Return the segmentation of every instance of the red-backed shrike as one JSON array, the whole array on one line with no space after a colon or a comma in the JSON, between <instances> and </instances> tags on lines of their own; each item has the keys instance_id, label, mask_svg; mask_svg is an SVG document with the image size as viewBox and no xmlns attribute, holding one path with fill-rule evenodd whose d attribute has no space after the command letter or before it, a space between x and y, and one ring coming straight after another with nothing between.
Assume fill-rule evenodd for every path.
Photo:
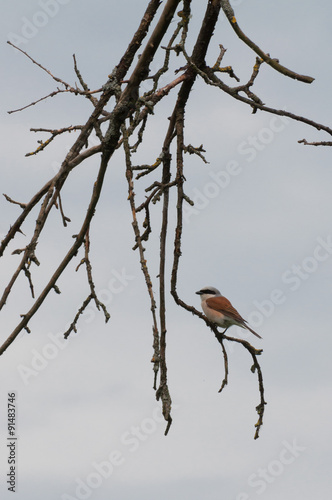
<instances>
[{"instance_id":1,"label":"red-backed shrike","mask_svg":"<svg viewBox=\"0 0 332 500\"><path fill-rule=\"evenodd\" d=\"M219 290L213 287L205 287L195 293L201 296L201 306L208 320L225 329L223 333L232 325L236 325L248 330L259 338L262 338L245 323L247 323L232 305L229 300L220 294Z\"/></svg>"}]
</instances>

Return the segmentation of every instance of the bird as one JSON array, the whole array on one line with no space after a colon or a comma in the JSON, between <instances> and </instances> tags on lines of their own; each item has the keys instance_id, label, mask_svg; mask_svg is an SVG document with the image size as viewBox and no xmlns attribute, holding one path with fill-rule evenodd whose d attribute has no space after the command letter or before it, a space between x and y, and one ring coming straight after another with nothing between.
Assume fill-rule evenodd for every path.
<instances>
[{"instance_id":1,"label":"bird","mask_svg":"<svg viewBox=\"0 0 332 500\"><path fill-rule=\"evenodd\" d=\"M247 323L233 306L229 300L226 297L222 296L219 290L213 287L207 286L195 293L201 296L201 306L208 320L213 323L224 328L224 334L231 325L236 325L248 330L256 336L261 339L262 337L249 327Z\"/></svg>"}]
</instances>

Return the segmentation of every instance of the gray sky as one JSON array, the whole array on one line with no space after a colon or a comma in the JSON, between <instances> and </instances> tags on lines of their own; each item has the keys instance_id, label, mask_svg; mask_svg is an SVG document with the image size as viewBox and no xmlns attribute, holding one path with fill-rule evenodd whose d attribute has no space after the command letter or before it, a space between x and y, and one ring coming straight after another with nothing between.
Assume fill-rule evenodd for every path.
<instances>
[{"instance_id":1,"label":"gray sky","mask_svg":"<svg viewBox=\"0 0 332 500\"><path fill-rule=\"evenodd\" d=\"M91 252L97 291L112 315L108 325L91 307L79 325L80 331L66 342L60 337L88 292L83 268L75 274L78 256L58 283L63 294L49 297L39 315L30 322L31 334L22 334L0 359L1 393L1 498L11 498L4 478L8 471L5 422L8 392L17 391L17 500L41 498L61 499L156 498L263 500L328 498L330 491L331 430L331 287L332 267L331 192L331 149L303 147L297 140L330 140L328 136L304 125L260 113L252 115L249 108L197 80L186 115L186 144L204 145L208 166L192 156L185 157L186 193L196 201L194 210L186 210L178 292L186 302L200 307L195 291L207 284L218 287L264 339L248 338L257 347L265 349L260 360L264 376L267 406L259 440L254 441L255 406L259 403L256 375L250 373L251 357L239 346L229 345L229 385L218 395L223 374L222 353L213 335L200 320L180 309L168 297L168 352L169 386L173 401L173 424L167 438L153 390L151 314L137 255L131 250L133 239L122 152L117 152L110 165L97 215L93 218ZM1 127L2 147L1 192L24 203L53 173L75 138L71 135L60 138L38 156L23 157L47 136L30 133L29 127L57 128L85 122L92 108L80 97L58 96L20 113L8 115L6 111L19 108L55 90L54 81L5 43L9 38L61 79L76 83L71 56L75 52L80 70L91 89L100 87L120 58L144 10L147 0L131 1L19 0L2 4L0 51L4 70L1 82ZM290 80L263 65L254 90L268 106L284 108L330 126L331 33L330 24L332 9L330 1L233 1L239 25L260 47L287 67L316 79L311 85ZM98 163L95 157L74 173L63 195L64 209L73 222L65 230L57 213L37 251L41 266L33 272L38 291L70 244L84 213ZM207 62L214 64L221 42L227 49L224 60L245 83L250 75L256 56L238 40L224 18L216 29ZM175 95L169 95L149 124L145 146L137 155L137 163L153 163L158 155ZM23 277L1 316L1 344L31 305L28 286ZM0 267L2 285L9 278L19 259L9 253L16 248L23 248L27 239L19 234ZM4 236L20 209L1 198L0 235ZM158 273L159 211L152 216L156 236L148 248L152 277ZM205 2L193 1L192 37L198 32ZM29 236L37 212L22 229ZM175 201L172 197L171 231L175 221ZM246 333L233 327L232 334L246 339ZM184 65L178 58L173 67Z\"/></svg>"}]
</instances>

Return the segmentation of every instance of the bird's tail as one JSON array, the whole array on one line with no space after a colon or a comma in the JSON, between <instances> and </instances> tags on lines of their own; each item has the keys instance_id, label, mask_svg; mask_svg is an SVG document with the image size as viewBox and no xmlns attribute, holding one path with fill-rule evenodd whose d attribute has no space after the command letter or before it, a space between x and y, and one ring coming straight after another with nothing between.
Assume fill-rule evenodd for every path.
<instances>
[{"instance_id":1,"label":"bird's tail","mask_svg":"<svg viewBox=\"0 0 332 500\"><path fill-rule=\"evenodd\" d=\"M263 338L253 330L246 324L245 323L245 328L247 329L256 336L261 339Z\"/></svg>"}]
</instances>

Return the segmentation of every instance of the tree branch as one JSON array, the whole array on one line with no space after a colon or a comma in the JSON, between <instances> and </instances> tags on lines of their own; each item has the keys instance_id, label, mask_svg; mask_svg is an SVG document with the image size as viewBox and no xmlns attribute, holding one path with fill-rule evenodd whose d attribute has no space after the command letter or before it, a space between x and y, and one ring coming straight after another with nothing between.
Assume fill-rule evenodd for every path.
<instances>
[{"instance_id":1,"label":"tree branch","mask_svg":"<svg viewBox=\"0 0 332 500\"><path fill-rule=\"evenodd\" d=\"M281 65L277 59L273 59L261 49L251 40L248 38L240 28L237 22L234 11L230 4L229 0L221 0L221 5L224 12L233 29L240 39L262 58L264 62L265 62L269 65L274 69L288 77L301 81L305 83L312 83L315 79L309 76L301 75Z\"/></svg>"}]
</instances>

